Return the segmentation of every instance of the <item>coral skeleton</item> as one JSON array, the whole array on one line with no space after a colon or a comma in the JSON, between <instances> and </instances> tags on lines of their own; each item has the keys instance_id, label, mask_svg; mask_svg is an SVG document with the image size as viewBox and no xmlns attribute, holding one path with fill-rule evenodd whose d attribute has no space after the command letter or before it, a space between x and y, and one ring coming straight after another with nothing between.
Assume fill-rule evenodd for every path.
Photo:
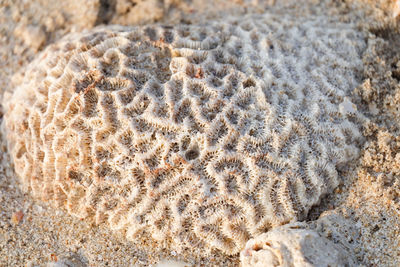
<instances>
[{"instance_id":1,"label":"coral skeleton","mask_svg":"<svg viewBox=\"0 0 400 267\"><path fill-rule=\"evenodd\" d=\"M357 157L362 139L360 132L361 117L351 100L351 92L360 83L362 66L360 56L366 46L363 34L351 23L332 21L326 16L293 16L267 13L210 22L206 24L168 26L152 25L137 27L106 26L81 33L73 33L46 48L29 66L21 83L11 92L5 95L3 103L5 111L3 127L7 137L9 151L24 190L40 199L52 202L78 217L109 225L112 229L123 232L132 240L144 233L177 251L188 248L217 249L227 254L239 253L248 240L276 226L305 218L309 210L341 183L338 171Z\"/></svg>"},{"instance_id":2,"label":"coral skeleton","mask_svg":"<svg viewBox=\"0 0 400 267\"><path fill-rule=\"evenodd\" d=\"M337 266L355 266L354 256L346 250L344 246L335 243L319 234L316 230L310 229L307 224L296 222L277 227L252 239L247 242L245 248L240 252L241 266L246 267L265 267L263 266L278 267L291 266L296 267Z\"/></svg>"}]
</instances>

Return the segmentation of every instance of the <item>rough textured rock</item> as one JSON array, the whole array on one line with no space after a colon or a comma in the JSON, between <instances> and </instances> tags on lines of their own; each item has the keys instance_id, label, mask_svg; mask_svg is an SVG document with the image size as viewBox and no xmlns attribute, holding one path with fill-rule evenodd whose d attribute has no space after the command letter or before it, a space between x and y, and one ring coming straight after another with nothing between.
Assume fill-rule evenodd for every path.
<instances>
[{"instance_id":1,"label":"rough textured rock","mask_svg":"<svg viewBox=\"0 0 400 267\"><path fill-rule=\"evenodd\" d=\"M316 266L320 267L339 266L355 266L351 255L349 255L343 247L334 243L328 239L320 235L317 231L309 229L306 223L294 223L278 227L253 239L248 241L245 248L241 253L241 262L243 267L260 267L267 266L276 267L280 266L303 267L309 267Z\"/></svg>"},{"instance_id":2,"label":"rough textured rock","mask_svg":"<svg viewBox=\"0 0 400 267\"><path fill-rule=\"evenodd\" d=\"M174 27L150 26L131 28L115 27L99 28L90 32L73 34L50 46L31 63L23 81L13 93L5 97L5 128L10 153L25 190L42 199L52 201L78 217L92 219L97 223L107 222L113 230L123 230L130 240L145 232L165 246L177 249L202 247L209 250L216 248L230 255L239 252L248 239L268 230L273 226L304 218L311 207L339 184L338 170L357 157L361 137L358 123L361 119L349 97L351 92L360 82L361 54L365 47L364 36L351 24L332 22L325 16L293 16L265 14L257 15L199 26L178 26Z\"/></svg>"},{"instance_id":3,"label":"rough textured rock","mask_svg":"<svg viewBox=\"0 0 400 267\"><path fill-rule=\"evenodd\" d=\"M152 23L161 19L165 14L165 5L164 1L154 0L116 0L115 3L115 12L113 16L112 22L114 23L127 25Z\"/></svg>"}]
</instances>

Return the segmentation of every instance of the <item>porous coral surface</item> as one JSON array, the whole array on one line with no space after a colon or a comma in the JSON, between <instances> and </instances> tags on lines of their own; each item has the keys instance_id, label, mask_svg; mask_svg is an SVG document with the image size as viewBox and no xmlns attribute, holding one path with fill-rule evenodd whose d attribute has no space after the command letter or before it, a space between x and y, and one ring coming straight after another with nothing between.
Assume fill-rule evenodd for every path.
<instances>
[{"instance_id":1,"label":"porous coral surface","mask_svg":"<svg viewBox=\"0 0 400 267\"><path fill-rule=\"evenodd\" d=\"M241 263L243 267L262 267L266 266L277 267L282 266L305 267L311 267L318 266L322 267L337 266L355 266L354 262L351 256L346 252L344 248L324 237L314 230L308 228L307 224L298 222L277 227L268 232L248 241L245 248L241 253Z\"/></svg>"},{"instance_id":2,"label":"porous coral surface","mask_svg":"<svg viewBox=\"0 0 400 267\"><path fill-rule=\"evenodd\" d=\"M189 248L219 249L228 254L238 253L247 240L278 225L303 218L312 206L339 184L338 170L357 156L361 138L358 122L362 119L348 97L360 81L361 54L365 48L364 36L351 24L332 22L325 16L292 16L265 14L212 22L199 26L102 27L85 33L73 34L50 46L31 63L21 84L3 100L6 112L4 126L11 155L25 190L44 200L50 200L78 217L92 219L97 223L107 222L113 230L122 230L130 240L145 232L165 246L176 249Z\"/></svg>"}]
</instances>

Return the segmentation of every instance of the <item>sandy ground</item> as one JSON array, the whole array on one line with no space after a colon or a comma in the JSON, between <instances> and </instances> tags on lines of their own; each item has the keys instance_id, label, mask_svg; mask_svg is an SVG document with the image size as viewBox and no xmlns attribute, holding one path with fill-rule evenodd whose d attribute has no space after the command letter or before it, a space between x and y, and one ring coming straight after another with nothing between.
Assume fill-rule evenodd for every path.
<instances>
[{"instance_id":1,"label":"sandy ground","mask_svg":"<svg viewBox=\"0 0 400 267\"><path fill-rule=\"evenodd\" d=\"M400 2L388 0L321 1L310 0L305 4L292 4L290 0L281 1L175 0L158 1L154 0L132 1L124 0L104 1L96 0L78 1L74 0L58 1L40 0L30 1L16 0L0 1L0 91L13 90L12 83L21 77L20 71L47 45L69 32L78 31L101 24L116 23L126 25L133 25L157 22L170 24L183 23L194 23L208 19L229 15L263 11L271 5L285 5L289 8L297 8L301 13L303 8L317 9L329 9L342 15L344 20L358 21L361 29L369 32L368 47L363 56L364 65L363 82L353 93L358 107L371 120L363 127L366 140L359 160L352 163L346 172L341 173L343 184L311 211L308 220L318 230L333 241L341 243L349 249L361 266L400 266L400 41L399 24ZM199 254L178 255L173 251L164 251L143 239L136 242L129 242L117 234L110 232L106 227L89 225L59 210L55 210L46 203L36 201L20 190L6 151L4 140L1 135L0 170L0 266L51 266L50 262L63 263L67 266L141 266L154 265L163 258L171 258L184 261L190 266L239 266L238 256L226 257L217 253L207 256Z\"/></svg>"}]
</instances>

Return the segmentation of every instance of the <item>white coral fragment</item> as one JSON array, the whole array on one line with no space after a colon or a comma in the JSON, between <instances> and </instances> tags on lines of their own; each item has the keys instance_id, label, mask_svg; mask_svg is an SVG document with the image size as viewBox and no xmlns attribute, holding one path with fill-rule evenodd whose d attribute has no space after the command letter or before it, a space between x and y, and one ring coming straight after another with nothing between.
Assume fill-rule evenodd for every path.
<instances>
[{"instance_id":1,"label":"white coral fragment","mask_svg":"<svg viewBox=\"0 0 400 267\"><path fill-rule=\"evenodd\" d=\"M314 230L308 229L306 223L293 223L277 227L267 233L263 233L255 238L248 241L240 256L242 267L263 267L267 266L272 267L313 267L354 266L354 261L344 248L324 237Z\"/></svg>"},{"instance_id":2,"label":"white coral fragment","mask_svg":"<svg viewBox=\"0 0 400 267\"><path fill-rule=\"evenodd\" d=\"M106 223L113 229L125 232L128 238L133 239L145 232L157 240L167 240L174 250L186 248L218 249L228 254L238 253L249 239L275 226L304 218L312 206L318 204L322 195L330 193L340 182L337 169L357 157L361 138L358 113L345 105L343 110L352 112L351 121L339 105L359 83L358 74L363 67L359 56L365 47L364 37L354 25L338 22L324 16L291 16L283 14L264 14L211 22L205 25L159 26L97 28L90 32L71 34L44 50L31 64L24 76L24 80L3 103L6 110L4 124L10 153L25 190L42 199L53 201L76 216Z\"/></svg>"},{"instance_id":3,"label":"white coral fragment","mask_svg":"<svg viewBox=\"0 0 400 267\"><path fill-rule=\"evenodd\" d=\"M352 103L348 97L345 97L343 102L339 105L339 109L341 113L346 115L347 114L355 114L357 109L356 105Z\"/></svg>"}]
</instances>

